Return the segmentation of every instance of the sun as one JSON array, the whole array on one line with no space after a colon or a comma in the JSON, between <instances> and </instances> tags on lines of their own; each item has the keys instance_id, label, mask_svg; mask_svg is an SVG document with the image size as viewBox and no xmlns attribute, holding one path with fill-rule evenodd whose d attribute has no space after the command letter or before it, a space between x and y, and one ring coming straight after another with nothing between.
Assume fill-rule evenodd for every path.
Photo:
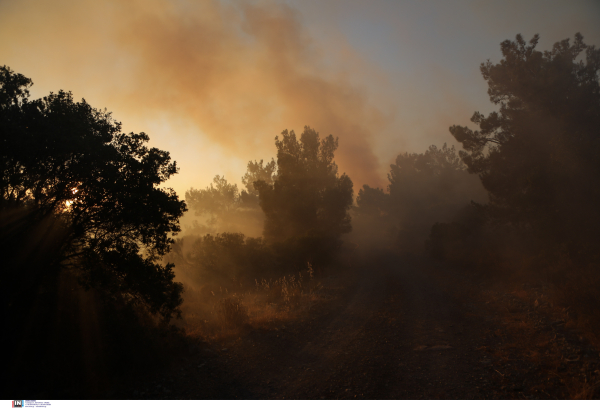
<instances>
[{"instance_id":1,"label":"sun","mask_svg":"<svg viewBox=\"0 0 600 408\"><path fill-rule=\"evenodd\" d=\"M77 200L75 197L74 199L65 201L65 207L66 207L65 211L70 209L70 208ZM76 188L72 188L71 191L74 196L78 191L78 189Z\"/></svg>"}]
</instances>

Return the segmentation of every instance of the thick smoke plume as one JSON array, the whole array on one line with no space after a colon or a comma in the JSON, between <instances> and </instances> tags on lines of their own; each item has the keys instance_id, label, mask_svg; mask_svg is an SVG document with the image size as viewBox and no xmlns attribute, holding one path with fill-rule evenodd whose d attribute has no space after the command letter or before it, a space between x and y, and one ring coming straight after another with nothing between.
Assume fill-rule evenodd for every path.
<instances>
[{"instance_id":1,"label":"thick smoke plume","mask_svg":"<svg viewBox=\"0 0 600 408\"><path fill-rule=\"evenodd\" d=\"M191 177L186 170L186 160L193 162L191 152L196 153L196 161L202 161L206 145L219 145L224 157L238 156L242 168L248 160L273 157L273 137L286 128L299 131L308 124L324 136L331 134L340 138L340 147L336 159L342 172L348 172L356 186L382 184L378 161L371 148L371 136L381 131L388 118L368 103L365 93L343 79L344 75L336 71L307 35L296 12L288 6L269 2L249 3L233 3L214 1L119 0L115 1L42 1L10 2L0 5L0 37L13 40L0 43L1 62L20 72L20 66L38 66L39 72L22 72L40 81L54 83L89 99L92 104L103 104L127 125L146 118L164 118L176 149L165 145L182 167L182 179ZM192 125L198 136L182 136L177 124ZM203 176L207 181L221 169L215 169ZM179 148L184 153L177 157Z\"/></svg>"}]
</instances>

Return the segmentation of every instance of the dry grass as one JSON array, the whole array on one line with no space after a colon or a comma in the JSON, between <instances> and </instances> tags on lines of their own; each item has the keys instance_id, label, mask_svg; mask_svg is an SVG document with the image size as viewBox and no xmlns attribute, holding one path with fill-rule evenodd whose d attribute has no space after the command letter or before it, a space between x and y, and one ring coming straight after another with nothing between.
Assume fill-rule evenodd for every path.
<instances>
[{"instance_id":1,"label":"dry grass","mask_svg":"<svg viewBox=\"0 0 600 408\"><path fill-rule=\"evenodd\" d=\"M178 324L191 336L216 339L237 336L243 331L255 328L265 328L298 318L302 314L308 312L317 301L321 298L322 284L314 278L314 271L309 263L306 270L296 274L292 274L276 279L269 279L255 280L255 285L245 290L241 287L217 288L204 287L200 288L186 287L182 309L182 319Z\"/></svg>"}]
</instances>

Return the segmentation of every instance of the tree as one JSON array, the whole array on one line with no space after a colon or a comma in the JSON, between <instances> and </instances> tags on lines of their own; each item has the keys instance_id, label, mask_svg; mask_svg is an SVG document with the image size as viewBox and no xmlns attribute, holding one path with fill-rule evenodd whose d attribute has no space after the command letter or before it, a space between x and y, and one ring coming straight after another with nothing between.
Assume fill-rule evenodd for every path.
<instances>
[{"instance_id":1,"label":"tree","mask_svg":"<svg viewBox=\"0 0 600 408\"><path fill-rule=\"evenodd\" d=\"M389 195L389 193L384 192L384 190L380 188L373 188L368 185L363 185L363 188L358 193L356 202L357 204L356 209L359 214L377 217L385 217L389 215L391 211L391 205Z\"/></svg>"},{"instance_id":2,"label":"tree","mask_svg":"<svg viewBox=\"0 0 600 408\"><path fill-rule=\"evenodd\" d=\"M454 147L448 148L445 143L441 149L431 145L424 154L408 153L398 155L394 164L390 165L390 172L388 176L389 184L390 201L395 213L403 220L411 222L419 222L424 219L426 223L430 225L432 221L438 221L442 218L447 218L471 200L479 198L481 194L480 182L475 177L469 176L464 165Z\"/></svg>"},{"instance_id":3,"label":"tree","mask_svg":"<svg viewBox=\"0 0 600 408\"><path fill-rule=\"evenodd\" d=\"M277 165L273 159L266 164L263 164L263 160L261 158L260 162L254 161L249 161L247 165L247 172L242 178L243 183L246 188L247 193L254 196L258 196L258 191L254 188L254 183L262 180L268 185L273 185L276 175Z\"/></svg>"},{"instance_id":4,"label":"tree","mask_svg":"<svg viewBox=\"0 0 600 408\"><path fill-rule=\"evenodd\" d=\"M583 36L577 33L573 45L568 38L555 44L551 51L540 52L535 49L539 39L537 34L527 44L519 34L514 41L505 40L501 45L502 59L497 65L489 61L481 65L481 72L488 85L488 92L491 102L499 106L499 110L486 116L476 111L471 121L480 127L475 131L463 126L452 126L449 130L466 151L461 155L470 172L478 174L489 194L490 202L487 213L495 219L521 227L532 228L541 235L559 242L599 241L597 231L600 226L600 191L597 187L600 176L600 89L598 74L600 67L600 51L583 43ZM585 50L585 60L579 57Z\"/></svg>"},{"instance_id":5,"label":"tree","mask_svg":"<svg viewBox=\"0 0 600 408\"><path fill-rule=\"evenodd\" d=\"M277 174L272 185L262 180L253 183L259 194L260 205L265 214L264 235L269 242L278 242L306 237L326 237L334 240L351 230L351 219L349 213L353 200L352 182L346 174L338 175L338 168L334 161L334 153L338 146L338 139L334 139L331 135L321 140L318 133L309 127L305 127L299 141L294 132L283 131L281 140L276 136L275 141L277 149Z\"/></svg>"},{"instance_id":6,"label":"tree","mask_svg":"<svg viewBox=\"0 0 600 408\"><path fill-rule=\"evenodd\" d=\"M191 189L186 192L186 200L196 216L207 217L207 225L201 226L198 222L197 227L212 232L243 232L255 236L262 226L264 219L258 200L258 193L254 187L254 182L261 180L269 185L273 183L274 171L276 166L274 160L264 166L262 161L248 162L246 174L241 178L246 190L239 191L237 185L228 183L223 176L215 176L210 186L204 189Z\"/></svg>"},{"instance_id":7,"label":"tree","mask_svg":"<svg viewBox=\"0 0 600 408\"><path fill-rule=\"evenodd\" d=\"M59 267L78 273L80 282L87 287L94 287L111 297L142 305L167 320L177 313L181 300L182 285L174 282L173 264L161 265L158 261L169 249L173 235L180 230L179 218L187 208L173 190L157 187L177 172L176 163L171 161L168 151L145 147L149 139L146 134L122 133L120 123L113 120L109 112L93 109L85 100L74 102L71 93L61 91L33 101L28 100L31 80L3 66L0 70L0 207L1 218L0 243L4 260L8 267L3 273L6 307L12 305L18 297L43 281L43 274Z\"/></svg>"},{"instance_id":8,"label":"tree","mask_svg":"<svg viewBox=\"0 0 600 408\"><path fill-rule=\"evenodd\" d=\"M209 215L214 219L212 223L216 222L216 218L223 220L228 219L234 211L238 209L241 203L240 194L237 185L228 183L224 176L217 175L213 178L213 182L205 189L191 189L186 192L186 200L191 208L197 216Z\"/></svg>"},{"instance_id":9,"label":"tree","mask_svg":"<svg viewBox=\"0 0 600 408\"><path fill-rule=\"evenodd\" d=\"M420 248L434 222L450 221L455 214L471 200L484 198L484 192L477 178L469 174L454 147L448 148L445 143L442 148L431 146L423 153L406 153L398 155L394 163L390 165L389 182L387 193L380 189L374 189L366 185L359 192L357 200L357 214L370 218L366 227L377 225L379 229L387 229L389 233L395 234L397 242L405 249Z\"/></svg>"},{"instance_id":10,"label":"tree","mask_svg":"<svg viewBox=\"0 0 600 408\"><path fill-rule=\"evenodd\" d=\"M195 212L197 216L209 215L215 218L225 219L230 217L232 213L242 207L251 207L255 205L258 207L258 192L254 187L254 182L261 180L269 185L273 184L274 173L276 165L274 160L263 166L263 159L259 162L253 161L248 162L246 174L242 178L242 182L247 189L240 192L237 185L228 183L224 176L216 175L208 188L204 189L191 189L186 192L186 199L189 205Z\"/></svg>"}]
</instances>

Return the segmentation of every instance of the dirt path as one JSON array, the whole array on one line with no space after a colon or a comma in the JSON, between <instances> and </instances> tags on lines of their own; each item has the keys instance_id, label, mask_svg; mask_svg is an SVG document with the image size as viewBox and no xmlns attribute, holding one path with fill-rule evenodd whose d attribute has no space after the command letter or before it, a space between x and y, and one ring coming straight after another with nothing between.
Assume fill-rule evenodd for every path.
<instances>
[{"instance_id":1,"label":"dirt path","mask_svg":"<svg viewBox=\"0 0 600 408\"><path fill-rule=\"evenodd\" d=\"M169 371L147 379L127 398L208 399L433 399L534 398L537 394L528 387L518 367L498 362L490 350L509 340L491 334L498 330L499 322L485 302L471 303L455 298L452 287L442 287L434 277L437 266L425 260L390 256L378 256L378 262L356 268L356 275L352 279L336 276L324 285L334 287L341 282L347 284L344 289L334 290L332 298L313 309L304 319L242 334L237 338L217 344L200 343Z\"/></svg>"}]
</instances>

